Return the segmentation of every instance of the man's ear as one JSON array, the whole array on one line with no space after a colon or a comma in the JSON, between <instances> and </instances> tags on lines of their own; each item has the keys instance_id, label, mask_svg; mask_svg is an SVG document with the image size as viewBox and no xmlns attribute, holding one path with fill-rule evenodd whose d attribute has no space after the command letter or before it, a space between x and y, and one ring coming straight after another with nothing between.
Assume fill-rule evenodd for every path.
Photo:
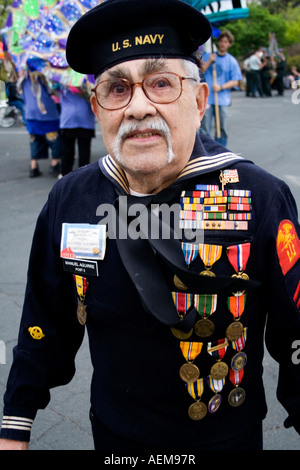
<instances>
[{"instance_id":1,"label":"man's ear","mask_svg":"<svg viewBox=\"0 0 300 470\"><path fill-rule=\"evenodd\" d=\"M90 101L92 110L97 118L100 124L99 110L99 107L94 93L93 93L90 98Z\"/></svg>"},{"instance_id":2,"label":"man's ear","mask_svg":"<svg viewBox=\"0 0 300 470\"><path fill-rule=\"evenodd\" d=\"M197 129L200 128L201 122L206 109L209 91L208 85L206 83L202 83L197 86L196 96L197 108L198 111L197 116L197 125L198 123Z\"/></svg>"}]
</instances>

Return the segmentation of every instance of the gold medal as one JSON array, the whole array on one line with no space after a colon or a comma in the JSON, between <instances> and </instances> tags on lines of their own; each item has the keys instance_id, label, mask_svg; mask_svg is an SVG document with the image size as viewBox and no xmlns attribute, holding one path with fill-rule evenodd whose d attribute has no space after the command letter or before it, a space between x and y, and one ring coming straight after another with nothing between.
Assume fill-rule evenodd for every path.
<instances>
[{"instance_id":1,"label":"gold medal","mask_svg":"<svg viewBox=\"0 0 300 470\"><path fill-rule=\"evenodd\" d=\"M233 407L237 407L241 405L244 401L246 396L245 390L244 389L240 387L237 387L231 391L228 397L228 401L231 406Z\"/></svg>"},{"instance_id":2,"label":"gold medal","mask_svg":"<svg viewBox=\"0 0 300 470\"><path fill-rule=\"evenodd\" d=\"M191 363L187 363L185 364L184 364L180 367L179 374L182 380L188 383L195 382L200 376L200 372L197 366Z\"/></svg>"},{"instance_id":3,"label":"gold medal","mask_svg":"<svg viewBox=\"0 0 300 470\"><path fill-rule=\"evenodd\" d=\"M211 377L216 380L220 380L224 378L225 378L228 373L228 367L226 363L222 361L217 361L211 368L210 373Z\"/></svg>"},{"instance_id":4,"label":"gold medal","mask_svg":"<svg viewBox=\"0 0 300 470\"><path fill-rule=\"evenodd\" d=\"M196 420L200 420L204 418L206 416L207 412L207 408L205 404L200 401L198 401L189 406L188 413L188 414L191 419Z\"/></svg>"},{"instance_id":5,"label":"gold medal","mask_svg":"<svg viewBox=\"0 0 300 470\"><path fill-rule=\"evenodd\" d=\"M215 413L219 408L221 404L222 400L222 396L219 394L215 394L211 399L208 404L208 411L211 413Z\"/></svg>"},{"instance_id":6,"label":"gold medal","mask_svg":"<svg viewBox=\"0 0 300 470\"><path fill-rule=\"evenodd\" d=\"M236 274L231 275L233 276L231 277L238 278L245 280L249 280L249 276L245 273L244 272L240 272Z\"/></svg>"},{"instance_id":7,"label":"gold medal","mask_svg":"<svg viewBox=\"0 0 300 470\"><path fill-rule=\"evenodd\" d=\"M81 325L85 325L86 323L87 315L86 310L87 306L83 304L83 302L79 299L78 298L77 311L77 318L79 322Z\"/></svg>"},{"instance_id":8,"label":"gold medal","mask_svg":"<svg viewBox=\"0 0 300 470\"><path fill-rule=\"evenodd\" d=\"M215 277L215 274L209 269L211 268L208 268L203 271L199 273L201 274L199 275L211 277Z\"/></svg>"},{"instance_id":9,"label":"gold medal","mask_svg":"<svg viewBox=\"0 0 300 470\"><path fill-rule=\"evenodd\" d=\"M238 321L235 321L228 326L226 330L226 338L230 341L234 341L238 340L241 336L244 328L242 323Z\"/></svg>"},{"instance_id":10,"label":"gold medal","mask_svg":"<svg viewBox=\"0 0 300 470\"><path fill-rule=\"evenodd\" d=\"M197 321L194 326L194 332L200 337L207 337L211 335L214 332L215 328L214 324L212 321L205 318Z\"/></svg>"},{"instance_id":11,"label":"gold medal","mask_svg":"<svg viewBox=\"0 0 300 470\"><path fill-rule=\"evenodd\" d=\"M174 275L173 281L176 288L180 289L181 290L187 290L188 288L180 279L177 275Z\"/></svg>"},{"instance_id":12,"label":"gold medal","mask_svg":"<svg viewBox=\"0 0 300 470\"><path fill-rule=\"evenodd\" d=\"M247 357L245 353L243 352L239 352L232 358L231 363L231 367L234 371L238 371L242 369L246 365L247 359Z\"/></svg>"},{"instance_id":13,"label":"gold medal","mask_svg":"<svg viewBox=\"0 0 300 470\"><path fill-rule=\"evenodd\" d=\"M179 329L172 327L171 326L171 331L174 336L179 339L184 340L182 339L187 339L191 336L193 332L193 328L187 332L185 332Z\"/></svg>"}]
</instances>

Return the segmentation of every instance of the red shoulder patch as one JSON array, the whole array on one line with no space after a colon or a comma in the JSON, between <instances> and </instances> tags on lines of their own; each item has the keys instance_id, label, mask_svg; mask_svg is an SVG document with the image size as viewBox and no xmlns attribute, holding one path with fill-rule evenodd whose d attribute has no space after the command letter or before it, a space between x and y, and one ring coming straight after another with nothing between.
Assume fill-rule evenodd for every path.
<instances>
[{"instance_id":1,"label":"red shoulder patch","mask_svg":"<svg viewBox=\"0 0 300 470\"><path fill-rule=\"evenodd\" d=\"M300 257L300 241L297 234L296 230L292 222L288 220L283 220L280 224L278 230L276 246L277 244L277 252L281 268L284 275L293 267Z\"/></svg>"}]
</instances>

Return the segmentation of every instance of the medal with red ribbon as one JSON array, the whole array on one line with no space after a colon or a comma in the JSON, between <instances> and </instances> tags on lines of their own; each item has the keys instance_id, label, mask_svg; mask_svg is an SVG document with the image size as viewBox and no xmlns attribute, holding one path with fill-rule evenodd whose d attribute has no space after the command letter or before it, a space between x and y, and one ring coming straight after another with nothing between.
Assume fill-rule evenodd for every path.
<instances>
[{"instance_id":1,"label":"medal with red ribbon","mask_svg":"<svg viewBox=\"0 0 300 470\"><path fill-rule=\"evenodd\" d=\"M238 370L240 371L235 371L231 369L229 374L229 378L231 382L235 387L230 393L228 397L228 401L231 406L235 407L239 406L244 402L246 395L245 390L239 386L244 376L244 369Z\"/></svg>"},{"instance_id":2,"label":"medal with red ribbon","mask_svg":"<svg viewBox=\"0 0 300 470\"><path fill-rule=\"evenodd\" d=\"M250 255L250 251L251 243L246 243L237 245L227 247L227 255L230 263L234 269L236 273L232 277L237 277L248 280L249 279L248 275L244 272Z\"/></svg>"},{"instance_id":3,"label":"medal with red ribbon","mask_svg":"<svg viewBox=\"0 0 300 470\"><path fill-rule=\"evenodd\" d=\"M180 292L172 292L172 298L177 311L179 317L182 319L184 318L187 312L193 304L193 294L187 294ZM193 332L193 328L186 332L180 329L173 327L171 327L172 334L179 339L186 339L191 336Z\"/></svg>"}]
</instances>

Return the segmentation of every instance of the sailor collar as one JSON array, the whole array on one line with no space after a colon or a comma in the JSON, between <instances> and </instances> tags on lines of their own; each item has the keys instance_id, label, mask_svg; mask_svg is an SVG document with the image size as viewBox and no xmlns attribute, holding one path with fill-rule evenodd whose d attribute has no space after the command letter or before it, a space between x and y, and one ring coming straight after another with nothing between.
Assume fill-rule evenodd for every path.
<instances>
[{"instance_id":1,"label":"sailor collar","mask_svg":"<svg viewBox=\"0 0 300 470\"><path fill-rule=\"evenodd\" d=\"M190 159L179 175L175 183L187 180L198 175L202 175L217 170L223 169L236 162L245 161L243 157L237 155L227 150L207 137L201 136L201 139L197 136L192 154ZM115 186L119 194L125 195L130 193L128 182L125 172L123 170L113 158L109 154L99 159L99 166L102 172ZM205 144L207 144L207 149L205 149Z\"/></svg>"}]
</instances>

